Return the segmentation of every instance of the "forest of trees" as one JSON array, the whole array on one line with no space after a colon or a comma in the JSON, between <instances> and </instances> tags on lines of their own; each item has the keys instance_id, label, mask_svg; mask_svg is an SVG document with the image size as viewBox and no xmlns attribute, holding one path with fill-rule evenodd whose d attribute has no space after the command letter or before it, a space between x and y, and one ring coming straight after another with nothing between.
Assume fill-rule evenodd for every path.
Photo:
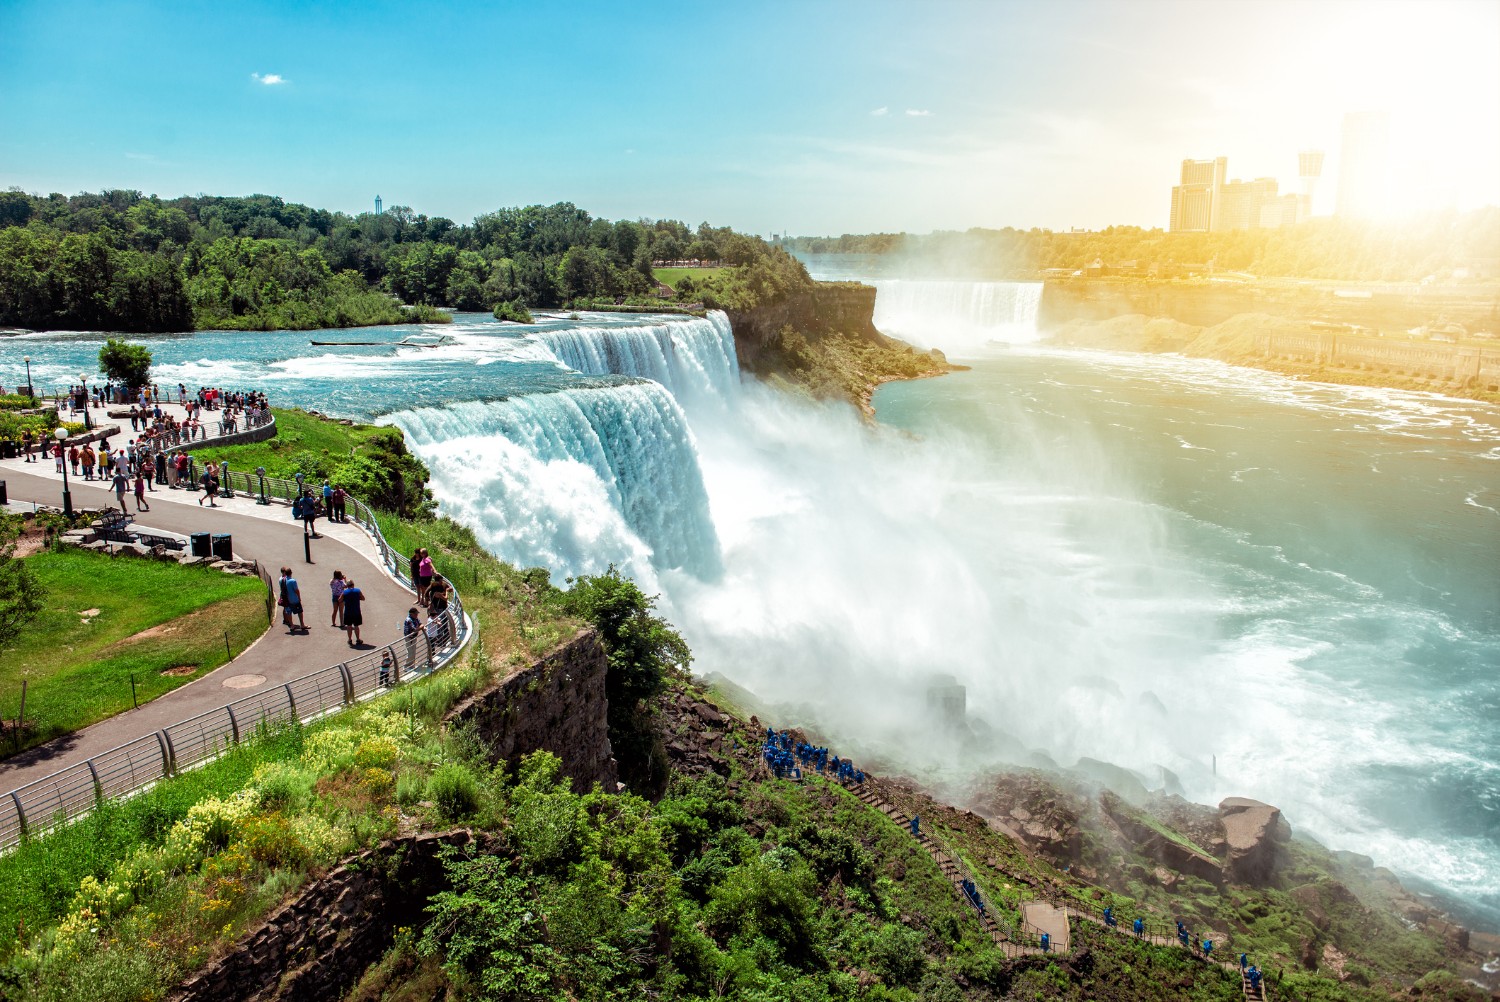
<instances>
[{"instance_id":1,"label":"forest of trees","mask_svg":"<svg viewBox=\"0 0 1500 1002\"><path fill-rule=\"evenodd\" d=\"M434 306L485 312L505 303L547 308L597 300L648 296L655 291L651 261L692 256L721 261L730 271L697 293L739 304L808 280L804 269L784 251L758 239L704 223L694 229L677 220L603 221L569 203L496 210L465 224L419 214L404 206L353 216L286 202L274 196L156 198L125 190L42 196L13 189L0 194L0 325L42 329L100 329L140 332L201 328L306 329L441 319Z\"/></svg>"},{"instance_id":2,"label":"forest of trees","mask_svg":"<svg viewBox=\"0 0 1500 1002\"><path fill-rule=\"evenodd\" d=\"M1173 233L1124 225L1088 232L1056 232L1048 230L974 229L962 232L845 234L839 237L795 237L784 242L785 247L804 253L856 253L904 256L914 270L967 278L1031 278L1048 269L1085 269L1097 260L1109 268L1145 273L1153 266L1164 278L1205 269L1211 262L1215 270L1248 272L1259 276L1374 281L1419 281L1432 275L1444 280L1464 272L1493 276L1500 267L1500 208L1490 207L1463 213L1441 213L1397 225L1352 222L1333 218L1318 218L1291 227L1209 233Z\"/></svg>"}]
</instances>

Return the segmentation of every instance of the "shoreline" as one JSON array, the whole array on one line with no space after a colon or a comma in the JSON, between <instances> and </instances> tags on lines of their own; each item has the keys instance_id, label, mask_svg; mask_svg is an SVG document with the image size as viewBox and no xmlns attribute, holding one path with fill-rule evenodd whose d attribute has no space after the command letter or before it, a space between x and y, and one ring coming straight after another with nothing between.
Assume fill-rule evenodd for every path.
<instances>
[{"instance_id":1,"label":"shoreline","mask_svg":"<svg viewBox=\"0 0 1500 1002\"><path fill-rule=\"evenodd\" d=\"M970 371L973 366L945 362L947 368L913 375L887 374L876 377L862 390L856 404L865 423L875 423L877 415L873 402L873 396L880 387L888 383L902 381L914 381L935 378L958 372Z\"/></svg>"}]
</instances>

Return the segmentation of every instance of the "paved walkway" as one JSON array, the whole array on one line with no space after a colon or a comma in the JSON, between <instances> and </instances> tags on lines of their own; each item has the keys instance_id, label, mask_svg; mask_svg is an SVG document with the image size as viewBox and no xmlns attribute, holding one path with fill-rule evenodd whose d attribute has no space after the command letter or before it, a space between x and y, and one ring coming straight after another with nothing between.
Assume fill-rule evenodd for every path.
<instances>
[{"instance_id":1,"label":"paved walkway","mask_svg":"<svg viewBox=\"0 0 1500 1002\"><path fill-rule=\"evenodd\" d=\"M288 634L277 619L262 638L225 666L146 704L0 762L0 793L14 789L128 741L256 691L344 661L353 653L346 643L344 630L329 627L331 607L326 584L335 568L356 579L366 595L363 650L394 641L414 596L382 571L374 543L358 525L317 522L321 538L312 541L313 566L304 563L303 532L285 504L260 506L249 496L220 501L217 510L197 505L198 493L160 488L146 499L153 510L137 515L137 525L185 535L194 532L232 533L235 556L259 561L275 578L280 566L290 566L301 587L310 634ZM25 510L32 503L60 506L62 481L51 460L28 464L18 459L0 461L0 479L7 482L11 511ZM74 508L100 508L116 506L112 490L69 476ZM212 458L212 445L193 450L203 458ZM263 683L244 676L264 676Z\"/></svg>"}]
</instances>

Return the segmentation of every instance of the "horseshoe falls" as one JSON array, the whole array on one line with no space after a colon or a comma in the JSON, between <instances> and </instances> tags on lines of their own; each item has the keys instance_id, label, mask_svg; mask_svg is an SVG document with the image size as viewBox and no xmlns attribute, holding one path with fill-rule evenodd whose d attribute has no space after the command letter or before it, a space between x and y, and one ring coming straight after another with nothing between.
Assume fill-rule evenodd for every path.
<instances>
[{"instance_id":1,"label":"horseshoe falls","mask_svg":"<svg viewBox=\"0 0 1500 1002\"><path fill-rule=\"evenodd\" d=\"M878 290L873 322L880 331L927 348L939 347L947 354L964 357L985 351L992 341L1004 344L1035 342L1038 338L1036 323L1043 285L1039 282L991 282L944 280L878 279L871 282Z\"/></svg>"}]
</instances>

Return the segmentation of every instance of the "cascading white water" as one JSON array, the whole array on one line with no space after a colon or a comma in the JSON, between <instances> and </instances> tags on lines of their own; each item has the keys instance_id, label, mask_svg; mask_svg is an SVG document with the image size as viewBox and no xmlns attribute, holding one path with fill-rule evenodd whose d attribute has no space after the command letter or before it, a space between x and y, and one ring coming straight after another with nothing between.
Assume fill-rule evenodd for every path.
<instances>
[{"instance_id":1,"label":"cascading white water","mask_svg":"<svg viewBox=\"0 0 1500 1002\"><path fill-rule=\"evenodd\" d=\"M537 337L566 366L586 374L618 374L648 378L663 385L679 399L695 403L702 400L724 400L739 391L739 373L731 326L725 312L712 310L706 318L671 319L631 326L588 326L538 331Z\"/></svg>"},{"instance_id":2,"label":"cascading white water","mask_svg":"<svg viewBox=\"0 0 1500 1002\"><path fill-rule=\"evenodd\" d=\"M523 564L544 564L560 576L603 571L611 562L649 582L657 569L681 569L703 579L720 573L720 554L692 434L676 401L657 383L641 383L530 394L499 401L473 401L401 412L391 416L433 472L436 491L446 513L475 528L482 543L506 559Z\"/></svg>"},{"instance_id":3,"label":"cascading white water","mask_svg":"<svg viewBox=\"0 0 1500 1002\"><path fill-rule=\"evenodd\" d=\"M1027 343L1039 340L1036 324L1043 283L944 281L892 279L871 282L878 289L873 322L883 332L928 348L938 348L951 355L961 356L982 353L990 342Z\"/></svg>"}]
</instances>

